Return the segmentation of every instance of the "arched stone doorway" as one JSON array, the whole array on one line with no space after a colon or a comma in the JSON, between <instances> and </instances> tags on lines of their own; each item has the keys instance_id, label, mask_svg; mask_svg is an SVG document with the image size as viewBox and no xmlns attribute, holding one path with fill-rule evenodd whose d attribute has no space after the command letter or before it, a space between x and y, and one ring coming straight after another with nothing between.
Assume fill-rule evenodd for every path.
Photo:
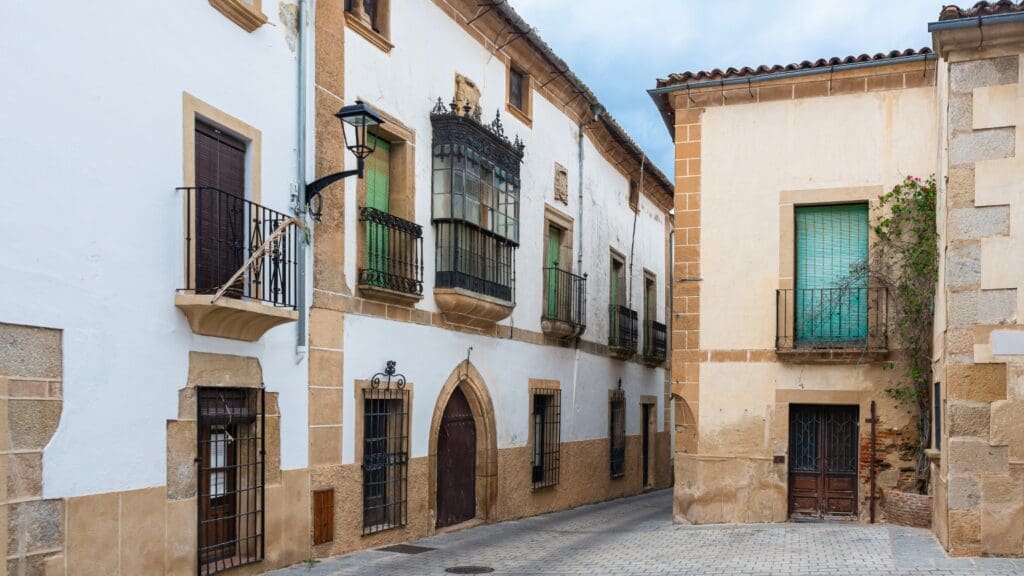
<instances>
[{"instance_id":1,"label":"arched stone doorway","mask_svg":"<svg viewBox=\"0 0 1024 576\"><path fill-rule=\"evenodd\" d=\"M472 520L476 515L475 485L476 481L476 433L473 415L466 398L460 386L450 396L443 414L438 439L437 468L437 508L436 527L441 528Z\"/></svg>"},{"instance_id":2,"label":"arched stone doorway","mask_svg":"<svg viewBox=\"0 0 1024 576\"><path fill-rule=\"evenodd\" d=\"M473 519L488 522L496 520L497 452L493 405L482 377L470 362L464 360L452 372L439 394L432 419L429 452L430 467L428 505L436 527L441 528ZM449 484L454 478L457 474L461 496L450 490ZM446 486L438 488L442 481ZM449 504L458 505L450 509ZM468 437L471 428L472 438Z\"/></svg>"}]
</instances>

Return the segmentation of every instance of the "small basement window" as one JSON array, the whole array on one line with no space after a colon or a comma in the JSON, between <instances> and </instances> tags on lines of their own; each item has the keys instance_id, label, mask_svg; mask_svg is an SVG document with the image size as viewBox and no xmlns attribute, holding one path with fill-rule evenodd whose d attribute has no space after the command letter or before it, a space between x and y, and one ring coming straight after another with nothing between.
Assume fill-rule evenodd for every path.
<instances>
[{"instance_id":1,"label":"small basement window","mask_svg":"<svg viewBox=\"0 0 1024 576\"><path fill-rule=\"evenodd\" d=\"M610 473L613 478L624 476L625 471L625 394L623 390L619 389L611 392L609 402L609 428L610 450Z\"/></svg>"}]
</instances>

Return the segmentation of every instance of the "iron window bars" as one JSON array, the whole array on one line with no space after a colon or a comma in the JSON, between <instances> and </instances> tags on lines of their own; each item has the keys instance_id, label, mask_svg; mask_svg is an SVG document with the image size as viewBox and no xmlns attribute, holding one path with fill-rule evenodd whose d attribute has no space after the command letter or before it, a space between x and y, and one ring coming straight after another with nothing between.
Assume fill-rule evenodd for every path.
<instances>
[{"instance_id":1,"label":"iron window bars","mask_svg":"<svg viewBox=\"0 0 1024 576\"><path fill-rule=\"evenodd\" d=\"M887 290L883 287L840 287L835 288L781 289L776 291L777 325L776 349L781 351L802 350L828 350L865 348L875 350L887 350Z\"/></svg>"},{"instance_id":2,"label":"iron window bars","mask_svg":"<svg viewBox=\"0 0 1024 576\"><path fill-rule=\"evenodd\" d=\"M395 372L395 361L388 361L385 371L372 377L370 387L363 390L363 495L363 536L403 526L407 523L409 437L408 433L409 397L404 376Z\"/></svg>"},{"instance_id":3,"label":"iron window bars","mask_svg":"<svg viewBox=\"0 0 1024 576\"><path fill-rule=\"evenodd\" d=\"M365 206L360 209L359 220L365 224L365 266L359 270L359 284L368 286L381 288L418 296L423 294L423 233L422 226L375 208Z\"/></svg>"},{"instance_id":4,"label":"iron window bars","mask_svg":"<svg viewBox=\"0 0 1024 576\"><path fill-rule=\"evenodd\" d=\"M643 355L645 359L653 361L665 361L667 353L667 328L665 324L652 320L646 320L645 325Z\"/></svg>"},{"instance_id":5,"label":"iron window bars","mask_svg":"<svg viewBox=\"0 0 1024 576\"><path fill-rule=\"evenodd\" d=\"M265 552L264 530L265 432L265 396L263 388L202 388L197 389L197 457L198 479L197 518L197 574L208 575L262 560Z\"/></svg>"},{"instance_id":6,"label":"iron window bars","mask_svg":"<svg viewBox=\"0 0 1024 576\"><path fill-rule=\"evenodd\" d=\"M544 267L544 300L543 319L559 321L582 327L586 326L586 275L580 276L556 267Z\"/></svg>"},{"instance_id":7,"label":"iron window bars","mask_svg":"<svg viewBox=\"0 0 1024 576\"><path fill-rule=\"evenodd\" d=\"M524 147L518 138L513 143L505 136L499 113L491 123L486 125L481 122L479 108L464 107L460 110L454 101L446 107L439 98L431 114L433 142L432 220L436 226L436 287L461 288L514 303L515 253L519 243L519 207L520 169Z\"/></svg>"},{"instance_id":8,"label":"iron window bars","mask_svg":"<svg viewBox=\"0 0 1024 576\"><path fill-rule=\"evenodd\" d=\"M285 214L211 187L178 188L185 193L186 213L185 236L186 290L193 290L197 294L215 294L238 271L273 232L290 217ZM296 309L297 250L301 249L298 244L297 227L291 225L248 268L224 294L229 298L257 300L271 305Z\"/></svg>"},{"instance_id":9,"label":"iron window bars","mask_svg":"<svg viewBox=\"0 0 1024 576\"><path fill-rule=\"evenodd\" d=\"M624 305L614 304L609 306L609 347L635 352L637 348L638 332L638 313Z\"/></svg>"},{"instance_id":10,"label":"iron window bars","mask_svg":"<svg viewBox=\"0 0 1024 576\"><path fill-rule=\"evenodd\" d=\"M611 392L609 404L610 473L612 478L624 476L625 472L625 392L620 388Z\"/></svg>"},{"instance_id":11,"label":"iron window bars","mask_svg":"<svg viewBox=\"0 0 1024 576\"><path fill-rule=\"evenodd\" d=\"M559 481L560 457L560 403L561 391L557 389L539 389L531 389L533 398L532 421L533 449L532 464L532 480L534 489L556 485Z\"/></svg>"}]
</instances>

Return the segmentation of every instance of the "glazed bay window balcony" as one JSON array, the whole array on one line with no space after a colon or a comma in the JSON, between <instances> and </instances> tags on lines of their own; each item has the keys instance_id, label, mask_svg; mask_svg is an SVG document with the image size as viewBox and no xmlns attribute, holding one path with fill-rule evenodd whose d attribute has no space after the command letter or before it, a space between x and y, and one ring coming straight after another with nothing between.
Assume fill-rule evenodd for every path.
<instances>
[{"instance_id":1,"label":"glazed bay window balcony","mask_svg":"<svg viewBox=\"0 0 1024 576\"><path fill-rule=\"evenodd\" d=\"M777 335L776 350L781 359L797 362L836 362L874 360L886 357L888 350L887 315L887 290L882 287L842 287L834 288L777 289L776 300Z\"/></svg>"},{"instance_id":2,"label":"glazed bay window balcony","mask_svg":"<svg viewBox=\"0 0 1024 576\"><path fill-rule=\"evenodd\" d=\"M614 304L609 307L609 334L608 341L610 354L615 358L624 359L629 359L637 352L638 336L638 313L622 304Z\"/></svg>"},{"instance_id":3,"label":"glazed bay window balcony","mask_svg":"<svg viewBox=\"0 0 1024 576\"><path fill-rule=\"evenodd\" d=\"M651 365L657 365L663 363L667 356L667 328L665 324L652 320L647 320L644 326L644 340L642 356L644 363Z\"/></svg>"},{"instance_id":4,"label":"glazed bay window balcony","mask_svg":"<svg viewBox=\"0 0 1024 576\"><path fill-rule=\"evenodd\" d=\"M363 294L376 299L400 304L411 305L423 297L423 227L373 207L365 206L360 209L359 219L362 224L365 253L359 269L358 281L360 290Z\"/></svg>"},{"instance_id":5,"label":"glazed bay window balcony","mask_svg":"<svg viewBox=\"0 0 1024 576\"><path fill-rule=\"evenodd\" d=\"M576 338L584 332L586 325L586 275L581 277L552 265L543 269L544 285L542 323L542 330L546 335L562 340Z\"/></svg>"},{"instance_id":6,"label":"glazed bay window balcony","mask_svg":"<svg viewBox=\"0 0 1024 576\"><path fill-rule=\"evenodd\" d=\"M439 100L432 112L433 142L432 220L435 228L435 301L449 322L485 328L509 316L515 305L516 252L519 244L519 172L523 154L523 145L506 139L499 117L487 125L481 124L479 109L466 106L460 109L453 103L446 107Z\"/></svg>"},{"instance_id":7,"label":"glazed bay window balcony","mask_svg":"<svg viewBox=\"0 0 1024 576\"><path fill-rule=\"evenodd\" d=\"M298 230L292 217L219 189L210 187L179 188L184 193L185 209L184 245L185 287L175 295L175 305L184 312L194 333L255 342L272 327L297 320L296 297L297 263L295 254L300 248Z\"/></svg>"}]
</instances>

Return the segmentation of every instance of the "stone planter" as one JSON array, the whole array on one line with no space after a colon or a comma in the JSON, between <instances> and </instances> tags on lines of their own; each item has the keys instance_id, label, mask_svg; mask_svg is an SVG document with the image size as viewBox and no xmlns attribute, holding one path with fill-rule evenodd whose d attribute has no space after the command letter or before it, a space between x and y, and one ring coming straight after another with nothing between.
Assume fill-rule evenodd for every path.
<instances>
[{"instance_id":1,"label":"stone planter","mask_svg":"<svg viewBox=\"0 0 1024 576\"><path fill-rule=\"evenodd\" d=\"M886 515L886 522L899 525L924 528L930 528L932 521L932 496L897 491L893 490L885 494L884 508Z\"/></svg>"}]
</instances>

